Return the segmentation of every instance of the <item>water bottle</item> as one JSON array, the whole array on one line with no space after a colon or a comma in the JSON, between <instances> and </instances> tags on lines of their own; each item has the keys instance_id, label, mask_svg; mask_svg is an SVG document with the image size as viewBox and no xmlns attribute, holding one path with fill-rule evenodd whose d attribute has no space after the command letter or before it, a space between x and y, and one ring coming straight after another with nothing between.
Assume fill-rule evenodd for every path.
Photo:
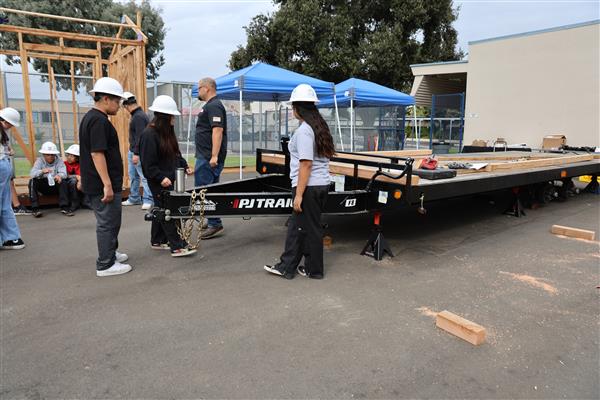
<instances>
[{"instance_id":1,"label":"water bottle","mask_svg":"<svg viewBox=\"0 0 600 400\"><path fill-rule=\"evenodd\" d=\"M175 185L175 189L177 193L183 193L185 190L185 172L184 168L177 168L176 173Z\"/></svg>"},{"instance_id":2,"label":"water bottle","mask_svg":"<svg viewBox=\"0 0 600 400\"><path fill-rule=\"evenodd\" d=\"M50 186L54 186L55 184L54 178L52 173L51 172L47 174L48 184Z\"/></svg>"}]
</instances>

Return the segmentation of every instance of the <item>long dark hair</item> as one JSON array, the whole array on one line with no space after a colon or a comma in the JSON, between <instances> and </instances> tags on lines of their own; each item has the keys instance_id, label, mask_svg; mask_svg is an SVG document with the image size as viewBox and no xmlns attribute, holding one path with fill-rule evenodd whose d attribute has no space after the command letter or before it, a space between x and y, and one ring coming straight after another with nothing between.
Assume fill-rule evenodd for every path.
<instances>
[{"instance_id":1,"label":"long dark hair","mask_svg":"<svg viewBox=\"0 0 600 400\"><path fill-rule=\"evenodd\" d=\"M328 125L321 115L314 103L310 102L294 102L292 105L298 116L312 128L315 136L315 143L318 156L330 158L334 155L335 149L332 136Z\"/></svg>"},{"instance_id":2,"label":"long dark hair","mask_svg":"<svg viewBox=\"0 0 600 400\"><path fill-rule=\"evenodd\" d=\"M3 127L0 124L0 136L1 134L0 140L0 144L4 145L8 144L9 140L9 138ZM0 117L0 122L5 120Z\"/></svg>"},{"instance_id":3,"label":"long dark hair","mask_svg":"<svg viewBox=\"0 0 600 400\"><path fill-rule=\"evenodd\" d=\"M159 150L161 157L165 157L171 161L182 155L181 154L173 126L170 121L172 116L167 114L155 112L154 117L149 126L154 128L158 132L160 141L159 146Z\"/></svg>"}]
</instances>

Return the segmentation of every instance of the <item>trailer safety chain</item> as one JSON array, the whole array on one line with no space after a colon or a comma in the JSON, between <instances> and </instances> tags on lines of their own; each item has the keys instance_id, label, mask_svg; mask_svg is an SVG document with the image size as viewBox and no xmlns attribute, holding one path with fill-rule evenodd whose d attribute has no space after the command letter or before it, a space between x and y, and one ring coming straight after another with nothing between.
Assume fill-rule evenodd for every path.
<instances>
[{"instance_id":1,"label":"trailer safety chain","mask_svg":"<svg viewBox=\"0 0 600 400\"><path fill-rule=\"evenodd\" d=\"M190 249L196 249L199 247L201 239L201 232L204 222L204 213L206 189L203 189L197 192L194 189L191 193L190 199L189 214L190 214L188 219L180 221L180 226L177 226L177 231L181 239L185 241ZM194 229L195 222L198 222L198 232L196 242L192 245L191 241ZM199 220L195 218L196 209L195 208L196 199L199 195L200 201Z\"/></svg>"}]
</instances>

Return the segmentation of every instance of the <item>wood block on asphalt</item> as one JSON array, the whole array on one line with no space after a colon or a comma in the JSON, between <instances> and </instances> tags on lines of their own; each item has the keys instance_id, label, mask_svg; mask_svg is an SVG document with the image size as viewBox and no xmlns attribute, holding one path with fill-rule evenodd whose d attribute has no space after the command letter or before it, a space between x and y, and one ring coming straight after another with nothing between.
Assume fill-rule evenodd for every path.
<instances>
[{"instance_id":1,"label":"wood block on asphalt","mask_svg":"<svg viewBox=\"0 0 600 400\"><path fill-rule=\"evenodd\" d=\"M570 237L583 239L590 240L595 240L595 232L593 231L575 228L557 225L553 225L551 229L551 233L558 235L562 235Z\"/></svg>"},{"instance_id":2,"label":"wood block on asphalt","mask_svg":"<svg viewBox=\"0 0 600 400\"><path fill-rule=\"evenodd\" d=\"M473 322L463 318L446 310L445 310L437 314L436 319L436 326L474 345L478 345L485 342L486 334L486 329L483 327Z\"/></svg>"}]
</instances>

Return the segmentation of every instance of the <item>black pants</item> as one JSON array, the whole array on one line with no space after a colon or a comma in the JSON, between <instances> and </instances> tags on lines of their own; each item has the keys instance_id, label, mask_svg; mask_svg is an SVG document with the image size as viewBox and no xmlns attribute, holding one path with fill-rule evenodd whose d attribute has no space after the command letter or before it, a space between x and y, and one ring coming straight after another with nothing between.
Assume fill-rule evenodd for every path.
<instances>
[{"instance_id":1,"label":"black pants","mask_svg":"<svg viewBox=\"0 0 600 400\"><path fill-rule=\"evenodd\" d=\"M303 212L299 213L293 212L288 224L287 234L285 244L285 249L280 258L280 262L278 268L284 270L286 274L294 274L303 256L305 259L305 268L309 276L323 276L323 230L321 222L321 215L326 203L329 189L329 185L325 186L310 186L306 187L303 197L301 208ZM296 194L295 186L292 190L292 199Z\"/></svg>"},{"instance_id":2,"label":"black pants","mask_svg":"<svg viewBox=\"0 0 600 400\"><path fill-rule=\"evenodd\" d=\"M97 270L104 270L110 268L115 263L116 257L115 253L118 247L118 236L120 231L122 216L122 192L114 193L114 199L109 203L102 203L103 194L93 195L89 195L90 202L96 218L96 229L98 256L96 263Z\"/></svg>"},{"instance_id":3,"label":"black pants","mask_svg":"<svg viewBox=\"0 0 600 400\"><path fill-rule=\"evenodd\" d=\"M29 194L32 208L34 209L39 208L39 194L50 195L59 195L59 207L66 208L69 206L69 189L67 180L63 179L60 183L55 182L54 186L49 186L47 177L43 177L41 178L32 178L29 182Z\"/></svg>"},{"instance_id":4,"label":"black pants","mask_svg":"<svg viewBox=\"0 0 600 400\"><path fill-rule=\"evenodd\" d=\"M82 200L83 200L84 194L77 189L77 179L74 177L68 177L66 180L67 182L70 207L72 210L76 210L80 208Z\"/></svg>"},{"instance_id":5,"label":"black pants","mask_svg":"<svg viewBox=\"0 0 600 400\"><path fill-rule=\"evenodd\" d=\"M177 227L174 220L166 221L158 221L153 218L151 225L151 244L162 244L169 243L171 250L176 250L186 247L187 243L181 239L177 231ZM173 186L168 188L164 188L154 180L148 179L148 184L152 193L155 206L163 207L161 196L162 190L173 190Z\"/></svg>"}]
</instances>

